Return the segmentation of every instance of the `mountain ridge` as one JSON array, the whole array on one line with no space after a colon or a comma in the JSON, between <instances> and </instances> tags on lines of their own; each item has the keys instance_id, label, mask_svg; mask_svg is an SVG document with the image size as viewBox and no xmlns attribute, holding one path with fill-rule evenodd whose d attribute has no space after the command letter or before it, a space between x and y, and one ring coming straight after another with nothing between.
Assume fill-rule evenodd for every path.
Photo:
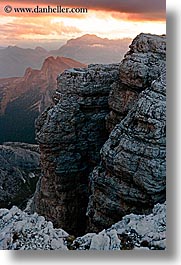
<instances>
[{"instance_id":1,"label":"mountain ridge","mask_svg":"<svg viewBox=\"0 0 181 265\"><path fill-rule=\"evenodd\" d=\"M124 55L128 49L130 42L131 44L131 39L129 38L119 39L115 39L101 38L94 34L86 34L82 36L75 39L72 39L68 40L66 44L62 46L57 50L51 51L54 55L56 55L60 54L65 56L69 56L72 58L82 62L86 64L93 64L97 63L104 64L116 63L120 62L123 58Z\"/></svg>"},{"instance_id":2,"label":"mountain ridge","mask_svg":"<svg viewBox=\"0 0 181 265\"><path fill-rule=\"evenodd\" d=\"M53 56L68 57L72 59L76 60L85 64L98 63L117 63L122 59L124 54L128 49L131 39L127 38L114 40L114 39L101 38L93 34L86 34L80 37L68 40L66 44L62 45L58 49L49 51L40 46L35 47L34 49L30 48L23 48L16 46L10 46L0 49L0 61L3 62L0 66L0 78L17 77L21 77L24 75L26 68L30 67L34 69L40 70L42 64L44 60L48 57Z\"/></svg>"},{"instance_id":3,"label":"mountain ridge","mask_svg":"<svg viewBox=\"0 0 181 265\"><path fill-rule=\"evenodd\" d=\"M86 67L85 65L69 58L61 57L55 57L51 56L51 57L46 58L40 70L34 69L30 67L27 68L23 77L18 77L6 78L0 79L0 122L1 120L0 129L0 142L9 141L21 141L21 137L20 137L23 126L32 124L30 129L28 126L27 130L32 133L34 130L34 121L37 117L39 113L45 109L51 102L51 95L56 87L56 83L57 75L67 69L74 67ZM11 138L11 134L15 136L15 135L19 135L16 139ZM16 125L15 120L19 119ZM26 134L25 130L23 134L24 136ZM33 139L31 136L31 142Z\"/></svg>"}]
</instances>

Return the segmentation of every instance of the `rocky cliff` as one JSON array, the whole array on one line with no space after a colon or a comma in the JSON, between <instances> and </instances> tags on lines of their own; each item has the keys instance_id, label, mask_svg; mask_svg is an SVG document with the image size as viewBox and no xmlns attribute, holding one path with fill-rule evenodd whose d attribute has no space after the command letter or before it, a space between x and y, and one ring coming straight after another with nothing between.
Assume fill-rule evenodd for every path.
<instances>
[{"instance_id":1,"label":"rocky cliff","mask_svg":"<svg viewBox=\"0 0 181 265\"><path fill-rule=\"evenodd\" d=\"M54 105L41 115L37 123L37 139L40 145L41 154L42 174L40 185L35 197L35 210L44 215L56 225L73 233L82 233L86 227L85 213L87 209L88 223L87 230L98 231L107 227L120 220L125 214L134 213L149 213L156 202L165 202L165 127L166 89L165 76L166 42L165 36L159 36L147 34L140 34L133 41L128 52L120 65L92 65L85 69L75 69L66 71L58 77L58 87L54 97ZM108 138L108 131L111 132Z\"/></svg>"},{"instance_id":2,"label":"rocky cliff","mask_svg":"<svg viewBox=\"0 0 181 265\"><path fill-rule=\"evenodd\" d=\"M89 230L92 226L99 230L111 224L130 212L141 213L149 212L157 202L162 202L165 200L166 178L166 133L165 129L166 123L166 85L165 62L166 58L165 47L165 37L140 34L133 42L120 67L119 83L114 84L109 100L111 111L107 119L108 129L117 123L106 142L101 149L101 163L93 172L90 176L90 182L91 196L90 196L87 214L89 217L90 223ZM138 92L142 90L138 97Z\"/></svg>"},{"instance_id":3,"label":"rocky cliff","mask_svg":"<svg viewBox=\"0 0 181 265\"><path fill-rule=\"evenodd\" d=\"M135 38L130 46L130 50L125 54L124 58L120 64L120 73L118 82L115 82L111 90L109 97L109 102L110 112L107 118L107 128L110 132L114 128L116 124L124 118L132 108L138 98L139 93L144 90L151 85L152 81L159 77L166 64L166 37L148 34L140 34Z\"/></svg>"},{"instance_id":4,"label":"rocky cliff","mask_svg":"<svg viewBox=\"0 0 181 265\"><path fill-rule=\"evenodd\" d=\"M5 207L10 209L12 205L16 205L23 208L25 207L28 199L32 196L35 191L37 181L40 176L40 164L39 157L40 159L39 149L37 145L33 145L20 143L5 143L2 145L0 145L0 208Z\"/></svg>"},{"instance_id":5,"label":"rocky cliff","mask_svg":"<svg viewBox=\"0 0 181 265\"><path fill-rule=\"evenodd\" d=\"M88 175L100 161L100 149L108 137L105 126L105 118L109 111L108 104L108 97L112 84L118 77L118 65L91 65L86 69L77 69L67 70L58 77L58 87L54 97L54 105L40 116L36 124L37 132L37 139L40 145L41 154L42 176L39 193L36 197L35 210L53 221L55 225L63 228L68 227L68 232L75 233L80 233L84 232L86 224L85 215L88 199Z\"/></svg>"}]
</instances>

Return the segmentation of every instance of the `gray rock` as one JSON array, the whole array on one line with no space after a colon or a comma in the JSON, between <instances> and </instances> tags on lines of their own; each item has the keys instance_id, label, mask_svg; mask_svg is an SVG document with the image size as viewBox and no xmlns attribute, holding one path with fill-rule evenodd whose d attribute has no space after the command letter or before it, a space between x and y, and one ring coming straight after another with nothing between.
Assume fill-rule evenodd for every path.
<instances>
[{"instance_id":1,"label":"gray rock","mask_svg":"<svg viewBox=\"0 0 181 265\"><path fill-rule=\"evenodd\" d=\"M83 234L86 224L86 210L88 218L88 231L100 231L118 221L125 215L131 213L143 214L150 213L155 203L161 203L165 201L165 188L166 184L165 175L165 137L166 90L165 73L166 49L166 37L147 34L140 34L133 41L128 52L120 65L91 65L86 69L76 68L69 70L58 76L58 87L53 98L53 105L40 116L37 122L37 139L40 145L41 154L42 176L34 200L35 211L45 216L56 225L65 229L72 234L78 233ZM108 138L107 128L111 133Z\"/></svg>"},{"instance_id":2,"label":"gray rock","mask_svg":"<svg viewBox=\"0 0 181 265\"><path fill-rule=\"evenodd\" d=\"M90 176L91 194L89 201L88 209L87 213L90 220L90 227L101 229L117 221L123 216L131 212L138 213L148 213L156 203L165 201L166 177L166 133L165 129L166 123L166 91L165 72L157 80L152 83L151 87L142 92L139 97L137 102L127 115L112 131L107 141L104 145L101 151L101 162L100 166L96 168Z\"/></svg>"},{"instance_id":3,"label":"gray rock","mask_svg":"<svg viewBox=\"0 0 181 265\"><path fill-rule=\"evenodd\" d=\"M76 238L71 245L68 242L70 237L68 233L61 229L57 229L53 228L53 224L51 222L47 222L44 217L40 216L36 213L29 215L16 207L12 207L11 210L4 209L0 209L0 249L3 250L79 250L98 250L96 251L105 250L142 250L166 250L166 204L156 204L151 214L147 215L139 215L131 214L123 217L123 219L109 228L104 230L97 234L95 233L89 233L81 237Z\"/></svg>"},{"instance_id":4,"label":"gray rock","mask_svg":"<svg viewBox=\"0 0 181 265\"><path fill-rule=\"evenodd\" d=\"M105 116L109 113L108 102L108 96L113 82L118 79L119 70L118 72L119 65L91 65L87 68L83 69L76 68L68 70L58 76L58 86L55 94L53 98L54 105L43 113L39 118L36 125L37 133L37 139L40 145L41 154L42 176L35 198L35 211L45 216L57 226L68 229L67 231L74 234L84 232L86 223L86 211L88 200L88 175L100 161L100 149L108 137L105 126Z\"/></svg>"},{"instance_id":5,"label":"gray rock","mask_svg":"<svg viewBox=\"0 0 181 265\"><path fill-rule=\"evenodd\" d=\"M139 90L139 88L145 88L151 85L151 82L155 79L159 77L162 70L166 65L165 58L166 60L166 36L164 35L160 36L151 34L147 34L141 33L135 38L130 46L130 50L128 52L125 56L120 66L120 78L123 83L136 89Z\"/></svg>"},{"instance_id":6,"label":"gray rock","mask_svg":"<svg viewBox=\"0 0 181 265\"><path fill-rule=\"evenodd\" d=\"M166 133L165 129L166 123L166 75L165 71L166 55L166 40L165 36L159 36L148 34L139 34L133 41L130 47L130 51L126 55L120 66L120 70L119 81L114 83L109 97L110 113L107 117L107 129L111 132L108 139L101 149L101 162L99 166L95 168L90 176L90 189L91 189L87 211L89 218L89 228L92 231L99 231L117 221L123 216L130 213L149 213L155 203L161 202L165 201L166 177Z\"/></svg>"},{"instance_id":7,"label":"gray rock","mask_svg":"<svg viewBox=\"0 0 181 265\"><path fill-rule=\"evenodd\" d=\"M118 123L126 116L138 99L139 93L144 90L151 85L152 81L158 78L165 67L166 63L166 36L161 36L149 34L145 34L141 33L135 38L130 46L130 50L126 54L123 60L120 65L120 73L119 80L114 84L109 97L109 105L111 110L107 118L107 128L110 132L115 126Z\"/></svg>"},{"instance_id":8,"label":"gray rock","mask_svg":"<svg viewBox=\"0 0 181 265\"><path fill-rule=\"evenodd\" d=\"M166 250L166 203L155 205L151 214L149 215L139 215L131 214L123 217L122 221L120 221L109 228L105 230L105 229L98 234L92 233L87 234L82 237L76 238L73 243L74 249L81 250L133 250L131 249L138 250Z\"/></svg>"},{"instance_id":9,"label":"gray rock","mask_svg":"<svg viewBox=\"0 0 181 265\"><path fill-rule=\"evenodd\" d=\"M10 210L4 209L0 209L0 249L3 250L68 250L66 245L65 240L69 235L65 231L61 229L54 229L52 223L45 221L45 218L36 214L29 215L21 210L14 206Z\"/></svg>"},{"instance_id":10,"label":"gray rock","mask_svg":"<svg viewBox=\"0 0 181 265\"><path fill-rule=\"evenodd\" d=\"M21 207L25 207L26 203L29 198L34 192L36 187L36 183L40 175L40 169L39 160L40 156L38 146L29 144L21 143L5 143L2 145L0 145L0 207L11 208L13 204Z\"/></svg>"}]
</instances>

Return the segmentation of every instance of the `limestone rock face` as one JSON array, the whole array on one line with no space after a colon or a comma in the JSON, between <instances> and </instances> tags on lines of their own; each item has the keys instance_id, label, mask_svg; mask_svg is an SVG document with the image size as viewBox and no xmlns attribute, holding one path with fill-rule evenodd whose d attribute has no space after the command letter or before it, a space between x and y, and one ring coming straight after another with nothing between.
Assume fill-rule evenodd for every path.
<instances>
[{"instance_id":1,"label":"limestone rock face","mask_svg":"<svg viewBox=\"0 0 181 265\"><path fill-rule=\"evenodd\" d=\"M29 215L16 207L12 207L10 210L4 209L0 209L0 250L80 250L138 250L162 250L166 249L166 203L162 204L157 204L150 215L139 215L131 214L126 216L120 221L109 228L102 231L97 234L95 233L89 233L75 239L62 229L55 229L52 223L45 220L45 218L35 213Z\"/></svg>"},{"instance_id":2,"label":"limestone rock face","mask_svg":"<svg viewBox=\"0 0 181 265\"><path fill-rule=\"evenodd\" d=\"M108 102L108 97L112 83L118 79L119 69L119 65L90 65L88 68L67 70L58 77L58 87L53 98L54 105L43 113L39 118L36 125L37 133L37 139L40 145L41 154L42 176L38 191L35 197L35 210L39 213L46 216L50 220L57 226L68 229L67 231L73 233L77 232L81 233L84 231L86 223L85 218L85 214L88 201L88 175L100 161L100 149L108 137L105 126L105 116L109 113Z\"/></svg>"},{"instance_id":3,"label":"limestone rock face","mask_svg":"<svg viewBox=\"0 0 181 265\"><path fill-rule=\"evenodd\" d=\"M162 202L165 200L166 178L166 87L166 75L164 71L161 76L156 80L152 82L152 85L140 94L137 102L129 112L127 116L113 129L108 139L101 150L101 164L96 168L90 176L91 194L89 201L88 209L87 213L90 218L90 227L95 230L95 226L99 230L115 222L125 215L132 212L137 213L142 213L149 212L157 202Z\"/></svg>"},{"instance_id":4,"label":"limestone rock face","mask_svg":"<svg viewBox=\"0 0 181 265\"><path fill-rule=\"evenodd\" d=\"M53 98L53 105L42 114L37 122L37 139L40 145L41 154L42 176L34 201L35 210L45 216L55 224L73 234L83 234L86 226L86 211L88 218L87 231L100 231L118 221L124 216L132 212L140 214L149 213L157 202L165 202L165 159L166 153L165 149L166 82L165 70L166 52L166 37L147 34L140 34L133 41L128 52L120 65L91 65L86 69L71 69L58 76L58 87Z\"/></svg>"},{"instance_id":5,"label":"limestone rock face","mask_svg":"<svg viewBox=\"0 0 181 265\"><path fill-rule=\"evenodd\" d=\"M130 50L129 50L120 64L120 73L119 80L116 82L114 84L109 97L109 102L110 112L107 118L107 128L110 132L114 128L116 124L122 120L128 113L131 109L137 100L139 93L151 85L152 81L159 77L166 64L166 36L160 36L142 33L135 38L130 46Z\"/></svg>"},{"instance_id":6,"label":"limestone rock face","mask_svg":"<svg viewBox=\"0 0 181 265\"><path fill-rule=\"evenodd\" d=\"M132 214L124 216L123 219L109 228L102 231L97 234L95 233L90 233L83 236L75 239L72 246L76 249L83 250L129 250L133 249L148 250L162 250L166 249L166 203L162 204L157 204L150 215L138 215Z\"/></svg>"},{"instance_id":7,"label":"limestone rock face","mask_svg":"<svg viewBox=\"0 0 181 265\"><path fill-rule=\"evenodd\" d=\"M63 250L68 250L66 245L64 241L68 236L68 235L64 230L60 229L54 229L52 223L45 220L45 218L35 213L31 215L29 215L21 210L14 206L10 210L4 209L0 209L0 249L3 250Z\"/></svg>"},{"instance_id":8,"label":"limestone rock face","mask_svg":"<svg viewBox=\"0 0 181 265\"><path fill-rule=\"evenodd\" d=\"M21 143L5 143L2 145L0 145L0 207L4 207L9 208L13 206L11 205L16 205L20 207L25 207L26 203L30 196L34 193L37 181L40 175L40 167L39 160L40 156L38 146L29 144Z\"/></svg>"},{"instance_id":9,"label":"limestone rock face","mask_svg":"<svg viewBox=\"0 0 181 265\"><path fill-rule=\"evenodd\" d=\"M128 52L124 58L120 65L119 80L114 83L109 98L109 106L111 110L109 114L106 118L107 122L107 129L111 132L109 138L101 150L101 163L93 172L90 176L90 185L91 189L87 213L90 222L89 228L100 230L120 219L123 216L131 212L140 213L150 212L156 202L163 202L165 199L165 169L166 145L165 140L166 136L165 132L166 116L166 78L165 74L166 54L166 37L148 34L139 34L133 41Z\"/></svg>"}]
</instances>

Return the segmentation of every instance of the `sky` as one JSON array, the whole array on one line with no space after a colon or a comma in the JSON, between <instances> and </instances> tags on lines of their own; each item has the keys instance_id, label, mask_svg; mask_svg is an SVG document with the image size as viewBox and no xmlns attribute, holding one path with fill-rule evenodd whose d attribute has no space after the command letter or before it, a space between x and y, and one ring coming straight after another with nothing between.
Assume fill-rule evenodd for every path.
<instances>
[{"instance_id":1,"label":"sky","mask_svg":"<svg viewBox=\"0 0 181 265\"><path fill-rule=\"evenodd\" d=\"M82 0L45 0L41 1L7 0L9 1L0 0L0 34L1 38L0 47L15 45L23 47L29 47L42 46L46 48L57 48L71 38L79 37L85 34L95 34L98 36L103 38L116 39L128 37L133 38L141 32L157 34L166 34L166 0ZM87 8L87 13L76 13L72 14L58 13L38 13L33 10L38 6L39 8L45 8L48 6L54 8L58 6L72 8ZM28 8L32 8L33 12L29 13L18 13L14 11L14 8ZM11 13L7 13L3 10L9 10L10 5L12 9Z\"/></svg>"}]
</instances>

